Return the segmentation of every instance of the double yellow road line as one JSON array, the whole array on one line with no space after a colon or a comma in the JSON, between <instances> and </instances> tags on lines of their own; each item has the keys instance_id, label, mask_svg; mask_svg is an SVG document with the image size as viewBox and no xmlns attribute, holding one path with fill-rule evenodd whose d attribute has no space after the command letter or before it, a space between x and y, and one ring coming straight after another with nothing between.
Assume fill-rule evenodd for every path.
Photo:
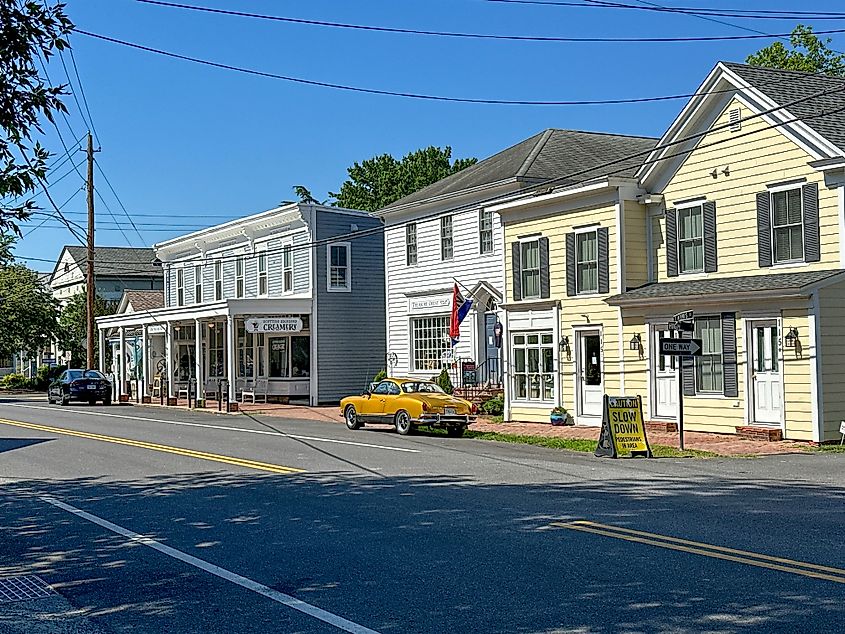
<instances>
[{"instance_id":1,"label":"double yellow road line","mask_svg":"<svg viewBox=\"0 0 845 634\"><path fill-rule=\"evenodd\" d=\"M600 535L617 539L734 562L838 583L845 584L845 569L810 563L758 553L642 531L584 520L567 522L554 522L549 526Z\"/></svg>"},{"instance_id":2,"label":"double yellow road line","mask_svg":"<svg viewBox=\"0 0 845 634\"><path fill-rule=\"evenodd\" d=\"M1 424L38 431L75 437L167 453L204 460L279 474L286 474L303 473L301 469L251 460L159 444L74 430L5 419L0 419Z\"/></svg>"}]
</instances>

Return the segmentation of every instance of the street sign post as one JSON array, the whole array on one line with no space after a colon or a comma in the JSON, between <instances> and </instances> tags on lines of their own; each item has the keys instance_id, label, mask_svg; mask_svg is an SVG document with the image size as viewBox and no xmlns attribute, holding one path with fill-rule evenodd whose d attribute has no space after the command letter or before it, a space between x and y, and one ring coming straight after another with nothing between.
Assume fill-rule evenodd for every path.
<instances>
[{"instance_id":1,"label":"street sign post","mask_svg":"<svg viewBox=\"0 0 845 634\"><path fill-rule=\"evenodd\" d=\"M667 338L660 341L660 351L661 355L670 356L700 356L702 348L702 339L685 339Z\"/></svg>"},{"instance_id":2,"label":"street sign post","mask_svg":"<svg viewBox=\"0 0 845 634\"><path fill-rule=\"evenodd\" d=\"M673 320L676 322L692 322L694 318L694 313L690 310L678 313L673 316Z\"/></svg>"},{"instance_id":3,"label":"street sign post","mask_svg":"<svg viewBox=\"0 0 845 634\"><path fill-rule=\"evenodd\" d=\"M677 365L678 401L678 418L679 446L680 450L684 451L683 404L683 358L687 358L701 355L703 345L701 339L668 338L660 340L660 353L664 355L681 357L681 361ZM679 334L683 332L694 332L694 311L688 310L674 314L673 320L669 325L670 329Z\"/></svg>"}]
</instances>

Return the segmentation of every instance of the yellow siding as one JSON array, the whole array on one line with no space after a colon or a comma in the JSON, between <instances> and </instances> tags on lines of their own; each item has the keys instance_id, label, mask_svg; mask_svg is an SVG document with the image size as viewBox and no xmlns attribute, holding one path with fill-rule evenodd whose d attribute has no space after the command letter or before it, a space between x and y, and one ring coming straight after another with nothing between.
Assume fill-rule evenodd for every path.
<instances>
[{"instance_id":1,"label":"yellow siding","mask_svg":"<svg viewBox=\"0 0 845 634\"><path fill-rule=\"evenodd\" d=\"M545 405L532 407L523 405L513 405L511 409L510 421L515 422L535 422L546 423L550 422L550 415L551 407Z\"/></svg>"},{"instance_id":2,"label":"yellow siding","mask_svg":"<svg viewBox=\"0 0 845 634\"><path fill-rule=\"evenodd\" d=\"M839 242L838 203L836 191L826 188L821 174L807 165L812 157L761 118L743 122L741 133L733 133L726 129L708 135L699 142L700 146L722 141L718 146L697 148L688 157L663 191L667 208L674 206L674 202L704 196L717 204L718 275L733 276L771 273L774 269L758 267L756 211L756 193L766 190L766 184L802 178L819 184L819 198L821 261L800 270L839 268ZM666 280L666 252L663 243L665 232L664 218L655 219L654 230L658 238L653 244L657 257L657 279ZM714 127L728 123L728 110L740 107L744 117L751 113L745 106L734 99L714 123ZM716 180L710 175L714 168L719 171ZM725 177L721 171L729 167L730 175ZM753 135L739 136L752 131Z\"/></svg>"},{"instance_id":3,"label":"yellow siding","mask_svg":"<svg viewBox=\"0 0 845 634\"><path fill-rule=\"evenodd\" d=\"M650 396L648 383L649 343L648 328L642 316L635 316L623 315L623 338L622 336L624 367L624 394L630 396L638 395L642 397L644 416L649 410L649 402ZM637 333L641 338L641 352L630 350L629 344Z\"/></svg>"},{"instance_id":4,"label":"yellow siding","mask_svg":"<svg viewBox=\"0 0 845 634\"><path fill-rule=\"evenodd\" d=\"M811 373L815 359L810 348L807 336L809 329L808 310L802 309L782 310L784 334L790 327L796 327L802 335L803 349L782 349L783 366L785 435L786 438L801 440L813 440L812 406Z\"/></svg>"},{"instance_id":5,"label":"yellow siding","mask_svg":"<svg viewBox=\"0 0 845 634\"><path fill-rule=\"evenodd\" d=\"M840 423L845 417L845 282L820 290L820 325L821 375L819 379L823 388L824 430L824 440L840 440L839 429ZM800 340L806 344L805 330L799 329Z\"/></svg>"},{"instance_id":6,"label":"yellow siding","mask_svg":"<svg viewBox=\"0 0 845 634\"><path fill-rule=\"evenodd\" d=\"M648 260L647 256L648 248L646 234L646 208L635 201L625 201L623 204L625 256L625 282L627 288L634 288L644 285L648 280Z\"/></svg>"}]
</instances>

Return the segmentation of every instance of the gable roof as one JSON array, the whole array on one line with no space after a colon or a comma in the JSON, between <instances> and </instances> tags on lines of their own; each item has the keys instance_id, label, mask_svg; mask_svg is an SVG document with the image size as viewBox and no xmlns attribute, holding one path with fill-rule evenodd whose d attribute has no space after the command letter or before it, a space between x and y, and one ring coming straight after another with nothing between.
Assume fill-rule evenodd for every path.
<instances>
[{"instance_id":1,"label":"gable roof","mask_svg":"<svg viewBox=\"0 0 845 634\"><path fill-rule=\"evenodd\" d=\"M845 112L832 112L845 106L845 94L842 89L843 79L839 78L800 72L758 67L732 62L718 62L663 135L655 148L637 172L640 182L647 187L653 183L656 174L672 173L701 140L701 134L709 123L708 114L718 113L735 97L741 97L755 113L763 113L762 118L804 147L815 161L845 156Z\"/></svg>"},{"instance_id":2,"label":"gable roof","mask_svg":"<svg viewBox=\"0 0 845 634\"><path fill-rule=\"evenodd\" d=\"M117 247L96 247L94 255L94 266L96 275L101 276L156 278L163 276L161 267L152 265L155 255L153 248ZM87 249L83 246L65 246L58 260L51 277L55 278L59 264L67 253L79 268L83 276L87 274Z\"/></svg>"},{"instance_id":3,"label":"gable roof","mask_svg":"<svg viewBox=\"0 0 845 634\"><path fill-rule=\"evenodd\" d=\"M547 129L467 168L440 180L394 202L374 214L381 215L418 203L422 203L463 193L476 189L511 182L539 183L551 179L562 178L557 184L566 185L586 180L585 175L566 180L567 174L574 173L618 159L650 150L656 142L655 138L561 129ZM632 176L642 161L641 156L628 161L591 176L620 175Z\"/></svg>"},{"instance_id":4,"label":"gable roof","mask_svg":"<svg viewBox=\"0 0 845 634\"><path fill-rule=\"evenodd\" d=\"M164 294L163 290L125 290L118 307L117 313L136 312L142 312L156 309L164 307ZM132 311L127 310L131 305Z\"/></svg>"}]
</instances>

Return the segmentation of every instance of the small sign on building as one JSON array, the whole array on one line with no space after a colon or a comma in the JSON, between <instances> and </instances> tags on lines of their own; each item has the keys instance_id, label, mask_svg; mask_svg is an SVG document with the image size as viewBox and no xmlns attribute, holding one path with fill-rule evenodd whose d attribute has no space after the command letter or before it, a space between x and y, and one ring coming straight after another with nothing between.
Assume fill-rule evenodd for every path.
<instances>
[{"instance_id":1,"label":"small sign on building","mask_svg":"<svg viewBox=\"0 0 845 634\"><path fill-rule=\"evenodd\" d=\"M642 401L640 396L632 397L612 397L605 394L602 426L599 442L595 452L596 457L609 457L616 458L622 455L652 457L652 452L648 443L642 411Z\"/></svg>"},{"instance_id":2,"label":"small sign on building","mask_svg":"<svg viewBox=\"0 0 845 634\"><path fill-rule=\"evenodd\" d=\"M461 363L462 377L462 384L465 386L474 386L477 382L477 367L475 361L465 361Z\"/></svg>"},{"instance_id":3,"label":"small sign on building","mask_svg":"<svg viewBox=\"0 0 845 634\"><path fill-rule=\"evenodd\" d=\"M247 332L254 333L297 333L303 330L303 322L301 318L297 317L277 317L273 318L250 318L244 321Z\"/></svg>"}]
</instances>

